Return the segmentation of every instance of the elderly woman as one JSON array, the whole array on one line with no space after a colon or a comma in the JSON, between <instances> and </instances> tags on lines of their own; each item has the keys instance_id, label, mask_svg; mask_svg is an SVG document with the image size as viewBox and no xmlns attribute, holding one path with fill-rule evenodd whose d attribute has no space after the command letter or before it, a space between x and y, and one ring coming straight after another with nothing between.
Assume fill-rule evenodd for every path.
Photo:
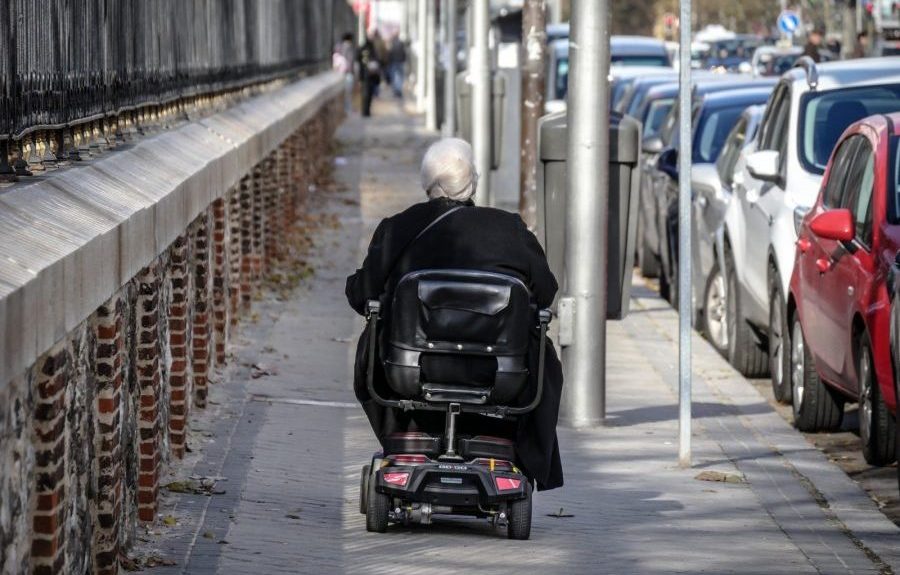
<instances>
[{"instance_id":1,"label":"elderly woman","mask_svg":"<svg viewBox=\"0 0 900 575\"><path fill-rule=\"evenodd\" d=\"M469 144L460 139L443 139L432 145L425 154L421 168L422 184L428 199L382 221L376 229L362 267L347 279L346 294L352 308L363 315L367 300L376 299L388 304L399 280L409 272L424 269L466 269L501 273L517 277L529 287L535 304L542 308L549 307L557 291L557 285L540 244L518 215L498 209L475 206L472 200L478 180ZM563 370L549 341L542 401L536 410L514 421L504 421L477 415L465 415L458 424L460 428L478 434L506 437L515 441L519 466L544 490L561 486L563 481L556 430ZM401 412L379 406L368 395L365 380L366 350L365 333L356 352L355 391L379 440L396 431L442 431L443 413ZM530 373L536 373L539 336L535 330L532 347ZM383 373L375 375L378 389L386 389ZM533 380L524 394L531 398L536 385Z\"/></svg>"}]
</instances>

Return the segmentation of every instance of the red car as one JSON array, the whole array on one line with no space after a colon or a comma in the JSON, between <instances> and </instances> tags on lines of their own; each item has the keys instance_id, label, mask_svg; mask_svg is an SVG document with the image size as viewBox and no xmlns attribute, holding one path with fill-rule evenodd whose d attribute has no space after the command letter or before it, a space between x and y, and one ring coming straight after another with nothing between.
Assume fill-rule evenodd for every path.
<instances>
[{"instance_id":1,"label":"red car","mask_svg":"<svg viewBox=\"0 0 900 575\"><path fill-rule=\"evenodd\" d=\"M860 435L866 460L871 464L886 465L895 459L895 428L896 398L890 346L890 292L893 288L893 266L900 247L900 191L898 144L900 133L900 113L867 117L849 126L835 146L816 202L798 224L797 255L790 286L791 292L788 307L790 325L791 373L795 425L803 431L832 430L841 426L844 401L859 401Z\"/></svg>"}]
</instances>

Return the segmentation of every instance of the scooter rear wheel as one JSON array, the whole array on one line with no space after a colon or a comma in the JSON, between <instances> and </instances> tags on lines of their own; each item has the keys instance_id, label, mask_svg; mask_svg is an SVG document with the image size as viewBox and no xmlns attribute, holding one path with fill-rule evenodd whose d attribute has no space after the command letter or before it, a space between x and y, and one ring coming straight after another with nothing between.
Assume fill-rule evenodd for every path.
<instances>
[{"instance_id":1,"label":"scooter rear wheel","mask_svg":"<svg viewBox=\"0 0 900 575\"><path fill-rule=\"evenodd\" d=\"M524 498L510 502L507 511L507 534L509 539L518 540L527 540L530 536L532 517L532 488L529 482L526 487L526 495Z\"/></svg>"},{"instance_id":2,"label":"scooter rear wheel","mask_svg":"<svg viewBox=\"0 0 900 575\"><path fill-rule=\"evenodd\" d=\"M384 533L387 529L389 521L389 516L392 499L387 494L378 493L375 489L376 482L374 481L374 477L369 477L368 486L366 516L366 525L367 531L373 532Z\"/></svg>"},{"instance_id":3,"label":"scooter rear wheel","mask_svg":"<svg viewBox=\"0 0 900 575\"><path fill-rule=\"evenodd\" d=\"M360 483L360 491L359 498L360 496L359 512L364 515L367 513L367 501L368 489L370 470L370 466L367 464L362 467Z\"/></svg>"}]
</instances>

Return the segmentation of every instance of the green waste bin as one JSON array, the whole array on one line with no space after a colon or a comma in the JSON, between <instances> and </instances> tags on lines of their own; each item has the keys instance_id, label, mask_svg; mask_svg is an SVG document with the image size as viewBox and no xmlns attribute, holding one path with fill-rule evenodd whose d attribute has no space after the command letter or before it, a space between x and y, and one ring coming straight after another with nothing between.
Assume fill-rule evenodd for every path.
<instances>
[{"instance_id":1,"label":"green waste bin","mask_svg":"<svg viewBox=\"0 0 900 575\"><path fill-rule=\"evenodd\" d=\"M609 203L607 237L607 319L622 319L628 314L635 241L639 191L640 123L632 118L613 113L610 118L610 154ZM567 163L567 111L546 115L539 121L539 154L536 234L546 252L551 269L562 285L565 269L564 257L566 229Z\"/></svg>"}]
</instances>

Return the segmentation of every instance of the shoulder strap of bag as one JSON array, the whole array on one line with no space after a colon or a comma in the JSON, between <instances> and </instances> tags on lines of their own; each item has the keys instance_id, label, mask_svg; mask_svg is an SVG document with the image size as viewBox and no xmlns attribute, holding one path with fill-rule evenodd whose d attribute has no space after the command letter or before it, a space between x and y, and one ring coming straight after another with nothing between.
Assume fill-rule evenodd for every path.
<instances>
[{"instance_id":1,"label":"shoulder strap of bag","mask_svg":"<svg viewBox=\"0 0 900 575\"><path fill-rule=\"evenodd\" d=\"M412 245L413 245L427 232L436 226L440 222L455 212L462 209L467 206L455 206L440 215L433 220L424 228L411 240L406 244L396 257L394 263L391 268L391 273L402 260Z\"/></svg>"}]
</instances>

